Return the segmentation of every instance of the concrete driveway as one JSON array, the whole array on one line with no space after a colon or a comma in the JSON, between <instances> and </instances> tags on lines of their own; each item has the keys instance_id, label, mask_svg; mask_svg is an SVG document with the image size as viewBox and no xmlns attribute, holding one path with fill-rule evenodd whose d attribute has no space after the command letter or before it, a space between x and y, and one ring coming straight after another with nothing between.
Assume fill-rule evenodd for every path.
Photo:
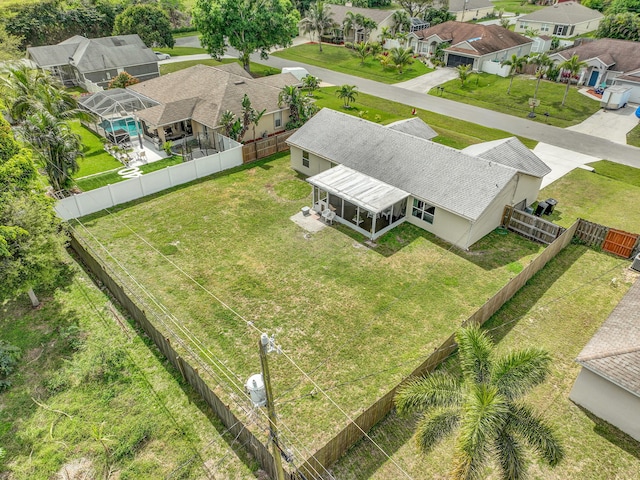
<instances>
[{"instance_id":1,"label":"concrete driveway","mask_svg":"<svg viewBox=\"0 0 640 480\"><path fill-rule=\"evenodd\" d=\"M428 92L431 88L458 77L458 73L456 69L443 67L441 67L429 73L404 82L394 84L393 86L416 92L423 93Z\"/></svg>"},{"instance_id":2,"label":"concrete driveway","mask_svg":"<svg viewBox=\"0 0 640 480\"><path fill-rule=\"evenodd\" d=\"M634 115L637 105L630 104L625 107L617 110L609 110L601 109L581 123L567 128L568 129L622 144L626 144L626 134L639 123L639 119Z\"/></svg>"},{"instance_id":3,"label":"concrete driveway","mask_svg":"<svg viewBox=\"0 0 640 480\"><path fill-rule=\"evenodd\" d=\"M574 169L583 167L585 164L601 160L600 158L595 157L543 143L538 143L532 151L551 168L551 172L543 178L541 187L543 188L565 175Z\"/></svg>"}]
</instances>

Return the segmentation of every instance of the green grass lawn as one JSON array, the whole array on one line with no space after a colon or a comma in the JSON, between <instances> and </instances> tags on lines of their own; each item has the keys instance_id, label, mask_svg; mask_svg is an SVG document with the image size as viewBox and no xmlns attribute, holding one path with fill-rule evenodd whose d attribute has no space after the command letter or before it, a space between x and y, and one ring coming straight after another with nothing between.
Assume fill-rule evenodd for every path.
<instances>
[{"instance_id":1,"label":"green grass lawn","mask_svg":"<svg viewBox=\"0 0 640 480\"><path fill-rule=\"evenodd\" d=\"M200 60L191 60L160 65L160 73L163 75L187 68L200 64L214 66L236 62L240 63L235 59L227 59L220 61L214 59ZM280 73L280 69L252 62L250 64L251 74L255 77L261 77Z\"/></svg>"},{"instance_id":2,"label":"green grass lawn","mask_svg":"<svg viewBox=\"0 0 640 480\"><path fill-rule=\"evenodd\" d=\"M528 99L533 97L536 80L529 76L520 75L515 77L510 95L507 94L510 78L503 78L496 75L483 73L471 75L463 87L458 78L442 84L444 91L442 97L461 102L474 105L500 112L522 117L526 117L530 110L528 106ZM537 98L541 101L540 106L536 108L537 117L533 120L564 128L581 122L598 111L600 107L599 102L580 94L574 86L570 88L565 106L560 106L567 85L543 80L540 84ZM431 89L428 94L438 96L442 94L435 89Z\"/></svg>"},{"instance_id":3,"label":"green grass lawn","mask_svg":"<svg viewBox=\"0 0 640 480\"><path fill-rule=\"evenodd\" d=\"M540 5L536 5L532 3L528 3L527 1L517 0L496 0L492 2L496 10L502 9L506 12L510 12L523 15L526 14L531 13L544 7Z\"/></svg>"},{"instance_id":4,"label":"green grass lawn","mask_svg":"<svg viewBox=\"0 0 640 480\"><path fill-rule=\"evenodd\" d=\"M636 126L633 129L627 133L627 144L632 145L638 147L640 147L640 123Z\"/></svg>"},{"instance_id":5,"label":"green grass lawn","mask_svg":"<svg viewBox=\"0 0 640 480\"><path fill-rule=\"evenodd\" d=\"M404 224L380 238L375 249L363 245L364 238L349 229L330 226L313 235L303 230L288 218L310 203L310 187L289 168L289 155L279 156L247 166L113 210L112 214L92 216L81 220L104 245L163 305L229 368L239 383L260 369L256 344L259 334L245 323L249 321L260 330L275 334L278 342L300 367L309 373L351 416L372 403L425 358L456 327L541 251L541 246L510 233L505 236L493 232L464 253L416 227ZM309 449L318 447L345 424L345 417L320 395L310 396L313 386L282 356L274 356L270 365L280 421ZM221 299L243 318L237 317L221 306L215 298ZM190 274L204 290L178 271L177 266Z\"/></svg>"},{"instance_id":6,"label":"green grass lawn","mask_svg":"<svg viewBox=\"0 0 640 480\"><path fill-rule=\"evenodd\" d=\"M572 224L576 218L580 218L611 227L628 231L634 233L640 233L640 218L636 215L630 214L629 205L640 205L640 170L607 161L600 161L589 164L596 169L594 173L581 169L576 169L560 179L555 181L540 192L539 199L543 200L550 197L558 200L558 204L555 208L553 214L549 216L549 220L566 227Z\"/></svg>"},{"instance_id":7,"label":"green grass lawn","mask_svg":"<svg viewBox=\"0 0 640 480\"><path fill-rule=\"evenodd\" d=\"M534 459L530 467L530 478L542 480L583 480L636 478L640 467L640 444L610 425L578 407L567 398L580 369L574 360L627 290L634 275L629 273L629 262L577 245L570 245L540 272L485 325L497 343L499 352L527 347L542 347L552 355L551 374L547 381L528 395L526 401L545 417L555 429L565 449L565 459L554 469L542 465ZM454 441L447 439L427 456L419 451L413 438L417 417L399 417L393 412L370 433L374 441L391 454L392 459L416 479L449 479ZM332 467L332 475L343 480L393 480L405 477L369 440L360 442ZM497 471L483 473L482 478L498 478Z\"/></svg>"},{"instance_id":8,"label":"green grass lawn","mask_svg":"<svg viewBox=\"0 0 640 480\"><path fill-rule=\"evenodd\" d=\"M206 49L202 48L194 47L180 47L176 46L172 48L154 48L154 51L156 51L169 54L173 57L189 55L202 54L207 53Z\"/></svg>"},{"instance_id":9,"label":"green grass lawn","mask_svg":"<svg viewBox=\"0 0 640 480\"><path fill-rule=\"evenodd\" d=\"M114 184L125 180L127 180L120 175L116 171L112 170L101 174L78 179L76 183L79 188L84 191L88 191L105 186L109 184ZM138 168L144 173L149 173L170 166L182 163L182 157L178 156L173 156L161 160L143 165ZM124 166L119 162L117 162L118 166L117 169L124 168Z\"/></svg>"},{"instance_id":10,"label":"green grass lawn","mask_svg":"<svg viewBox=\"0 0 640 480\"><path fill-rule=\"evenodd\" d=\"M323 45L323 52L321 53L317 44L303 44L273 53L274 56L298 62L314 65L336 71L389 84L405 81L433 71L417 60L410 66L405 67L404 71L401 75L395 70L384 70L377 59L369 57L363 65L354 51L341 46Z\"/></svg>"},{"instance_id":11,"label":"green grass lawn","mask_svg":"<svg viewBox=\"0 0 640 480\"><path fill-rule=\"evenodd\" d=\"M366 94L360 92L351 108L347 109L343 108L343 101L335 95L337 87L325 87L314 93L318 107L326 107L346 113L361 116L368 120L385 124L410 117L412 108L406 105ZM465 148L469 145L513 136L507 132L483 126L424 110L417 109L417 114L439 134L433 141L459 149ZM537 142L528 138L519 137L522 142L530 148L534 148Z\"/></svg>"},{"instance_id":12,"label":"green grass lawn","mask_svg":"<svg viewBox=\"0 0 640 480\"><path fill-rule=\"evenodd\" d=\"M36 290L43 304L33 310L26 295L0 305L0 338L21 348L23 355L10 379L14 385L0 394L0 443L7 453L0 463L3 478L19 480L57 478L109 478L132 479L176 478L189 479L213 478L240 479L253 478L252 471L257 469L255 462L248 460L229 434L221 435L226 429L211 413L203 402L150 343L111 302L107 294L96 287L76 265L70 262L67 272L52 291ZM107 456L112 470L106 475ZM67 476L76 469L73 477Z\"/></svg>"},{"instance_id":13,"label":"green grass lawn","mask_svg":"<svg viewBox=\"0 0 640 480\"><path fill-rule=\"evenodd\" d=\"M79 121L74 121L70 123L73 132L81 136L81 142L83 146L83 151L84 157L78 158L79 170L75 176L76 179L117 168L123 165L119 161L105 151L100 136L81 125Z\"/></svg>"}]
</instances>

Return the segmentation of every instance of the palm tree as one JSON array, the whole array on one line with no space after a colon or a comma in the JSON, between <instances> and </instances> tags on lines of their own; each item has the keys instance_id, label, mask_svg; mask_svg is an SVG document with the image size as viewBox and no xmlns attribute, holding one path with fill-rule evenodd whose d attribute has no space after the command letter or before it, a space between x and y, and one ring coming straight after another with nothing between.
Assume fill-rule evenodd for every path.
<instances>
[{"instance_id":1,"label":"palm tree","mask_svg":"<svg viewBox=\"0 0 640 480\"><path fill-rule=\"evenodd\" d=\"M308 96L312 96L315 89L319 88L320 84L322 80L315 76L311 75L307 75L302 79L303 87L309 91Z\"/></svg>"},{"instance_id":2,"label":"palm tree","mask_svg":"<svg viewBox=\"0 0 640 480\"><path fill-rule=\"evenodd\" d=\"M510 66L509 75L511 77L508 89L506 94L510 94L510 92L514 78L527 62L527 56L518 57L516 54L513 54L510 59L505 61L501 62L501 66Z\"/></svg>"},{"instance_id":3,"label":"palm tree","mask_svg":"<svg viewBox=\"0 0 640 480\"><path fill-rule=\"evenodd\" d=\"M573 55L570 59L566 60L558 66L563 71L569 72L569 76L567 79L567 86L564 95L563 100L561 105L564 106L567 97L571 82L571 78L579 72L581 68L586 67L587 63L580 60L578 55Z\"/></svg>"},{"instance_id":4,"label":"palm tree","mask_svg":"<svg viewBox=\"0 0 640 480\"><path fill-rule=\"evenodd\" d=\"M392 21L393 23L391 29L392 34L395 35L401 32L408 32L411 27L411 19L408 13L404 10L396 10L392 15Z\"/></svg>"},{"instance_id":5,"label":"palm tree","mask_svg":"<svg viewBox=\"0 0 640 480\"><path fill-rule=\"evenodd\" d=\"M313 41L313 33L317 34L320 52L322 52L322 34L329 28L335 25L335 21L331 18L333 14L329 5L325 4L321 1L317 1L316 3L310 5L307 15L300 22L305 33L309 33Z\"/></svg>"},{"instance_id":6,"label":"palm tree","mask_svg":"<svg viewBox=\"0 0 640 480\"><path fill-rule=\"evenodd\" d=\"M0 89L5 99L5 103L12 118L20 123L29 115L39 110L43 110L60 119L74 119L91 120L91 114L79 108L78 102L53 76L43 71L33 69L23 64L11 66L3 70L0 80Z\"/></svg>"},{"instance_id":7,"label":"palm tree","mask_svg":"<svg viewBox=\"0 0 640 480\"><path fill-rule=\"evenodd\" d=\"M398 70L399 74L403 74L403 68L408 65L412 64L414 60L413 55L413 48L407 48L395 47L389 50L390 63L394 65Z\"/></svg>"},{"instance_id":8,"label":"palm tree","mask_svg":"<svg viewBox=\"0 0 640 480\"><path fill-rule=\"evenodd\" d=\"M343 84L336 92L337 97L343 100L344 104L344 108L351 108L349 103L354 102L358 94L357 86L353 85Z\"/></svg>"},{"instance_id":9,"label":"palm tree","mask_svg":"<svg viewBox=\"0 0 640 480\"><path fill-rule=\"evenodd\" d=\"M457 67L458 75L462 85L464 85L470 74L471 69L471 65L470 64L467 64L463 65L458 65Z\"/></svg>"},{"instance_id":10,"label":"palm tree","mask_svg":"<svg viewBox=\"0 0 640 480\"><path fill-rule=\"evenodd\" d=\"M350 11L348 11L345 15L342 25L345 39L348 35L350 31L354 30L354 43L355 41L355 32L358 28L358 20L357 15Z\"/></svg>"},{"instance_id":11,"label":"palm tree","mask_svg":"<svg viewBox=\"0 0 640 480\"><path fill-rule=\"evenodd\" d=\"M539 86L540 82L542 78L553 64L553 62L547 54L543 53L539 53L535 55L528 58L528 63L536 65L536 72L535 72L537 80L533 98L536 99Z\"/></svg>"},{"instance_id":12,"label":"palm tree","mask_svg":"<svg viewBox=\"0 0 640 480\"><path fill-rule=\"evenodd\" d=\"M549 372L551 357L542 349L530 348L515 351L499 356L494 351L494 345L488 336L477 327L467 327L459 330L456 335L462 379L439 370L424 378L411 380L399 389L395 398L398 413L425 412L417 427L416 438L419 447L427 454L446 436L458 430L451 479L484 479L484 468L493 456L501 471L500 478L518 480L526 478L526 451L533 450L550 466L556 466L563 457L563 450L551 429L538 414L522 402L521 397L544 381Z\"/></svg>"},{"instance_id":13,"label":"palm tree","mask_svg":"<svg viewBox=\"0 0 640 480\"><path fill-rule=\"evenodd\" d=\"M56 191L71 187L72 177L79 169L77 158L83 155L80 137L72 131L69 125L45 110L39 110L26 117L20 129L25 140L32 144L35 149L41 156L45 163L45 168L50 184Z\"/></svg>"},{"instance_id":14,"label":"palm tree","mask_svg":"<svg viewBox=\"0 0 640 480\"><path fill-rule=\"evenodd\" d=\"M302 101L302 96L299 89L296 86L291 85L281 88L283 89L279 92L278 103L279 106L287 105L289 108L289 113L290 121L297 124L300 120L300 109Z\"/></svg>"},{"instance_id":15,"label":"palm tree","mask_svg":"<svg viewBox=\"0 0 640 480\"><path fill-rule=\"evenodd\" d=\"M366 58L372 54L371 49L368 43L364 42L360 42L356 44L355 45L355 51L358 56L361 60L361 65L364 65Z\"/></svg>"}]
</instances>

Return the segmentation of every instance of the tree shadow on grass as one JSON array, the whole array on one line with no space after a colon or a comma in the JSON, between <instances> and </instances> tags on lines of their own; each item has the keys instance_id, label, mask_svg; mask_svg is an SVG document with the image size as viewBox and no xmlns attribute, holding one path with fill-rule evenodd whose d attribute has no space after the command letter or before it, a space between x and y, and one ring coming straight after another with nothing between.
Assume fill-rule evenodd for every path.
<instances>
[{"instance_id":1,"label":"tree shadow on grass","mask_svg":"<svg viewBox=\"0 0 640 480\"><path fill-rule=\"evenodd\" d=\"M593 423L593 431L603 438L605 440L623 450L637 459L640 459L640 447L639 442L634 439L630 436L613 425L598 417L583 407L576 404L576 405Z\"/></svg>"}]
</instances>

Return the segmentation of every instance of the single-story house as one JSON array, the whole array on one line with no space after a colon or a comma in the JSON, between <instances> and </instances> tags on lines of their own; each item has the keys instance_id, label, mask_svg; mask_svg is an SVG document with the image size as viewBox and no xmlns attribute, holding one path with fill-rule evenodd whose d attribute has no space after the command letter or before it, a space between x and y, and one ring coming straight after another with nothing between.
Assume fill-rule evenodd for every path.
<instances>
[{"instance_id":1,"label":"single-story house","mask_svg":"<svg viewBox=\"0 0 640 480\"><path fill-rule=\"evenodd\" d=\"M384 27L391 28L394 23L392 17L395 10L385 10L355 7L342 5L330 4L324 4L330 6L331 18L335 23L335 27L326 32L323 36L323 41L332 41L335 43L348 42L379 41L381 32ZM371 19L377 24L377 28L370 31L368 39L365 39L365 32L361 29L356 31L352 30L345 32L342 25L349 11L355 15L359 14L367 18ZM301 26L299 35L304 37L304 31Z\"/></svg>"},{"instance_id":2,"label":"single-story house","mask_svg":"<svg viewBox=\"0 0 640 480\"><path fill-rule=\"evenodd\" d=\"M444 62L447 67L470 64L474 71L483 71L483 63L489 61L498 63L509 58L514 54L522 56L530 53L533 40L497 25L486 25L449 21L420 31L409 33L409 44L417 54L431 56L435 53L437 46L442 43L450 43L445 50Z\"/></svg>"},{"instance_id":3,"label":"single-story house","mask_svg":"<svg viewBox=\"0 0 640 480\"><path fill-rule=\"evenodd\" d=\"M49 71L65 85L77 85L92 93L107 87L110 81L119 74L125 71L141 81L152 79L160 76L158 64L158 59L151 49L145 45L137 34L90 39L77 35L55 45L32 47L27 48L27 58L31 60L37 68Z\"/></svg>"},{"instance_id":4,"label":"single-story house","mask_svg":"<svg viewBox=\"0 0 640 480\"><path fill-rule=\"evenodd\" d=\"M552 37L547 35L538 35L532 38L533 42L531 50L531 53L545 53L551 50Z\"/></svg>"},{"instance_id":5,"label":"single-story house","mask_svg":"<svg viewBox=\"0 0 640 480\"><path fill-rule=\"evenodd\" d=\"M224 65L214 66L197 65L128 87L127 90L152 101L155 105L135 112L145 136L161 144L169 140L175 141L192 138L201 135L208 137L209 132L221 130L221 117L227 109L240 118L242 110L242 101L245 94L249 97L253 108L258 111L266 110L257 126L245 135L245 140L253 140L254 132L256 137L263 137L284 131L289 118L289 106L277 104L281 89L288 85L298 85L299 81L290 73L280 74L254 79L237 62Z\"/></svg>"},{"instance_id":6,"label":"single-story house","mask_svg":"<svg viewBox=\"0 0 640 480\"><path fill-rule=\"evenodd\" d=\"M416 225L465 250L500 225L505 205L527 206L537 198L542 178L551 170L514 137L477 146L477 155L457 150L431 141L435 133L418 117L386 126L325 108L317 114L287 140L291 148L291 167L306 176L313 189L313 208L317 213L329 212L332 219L374 239L405 221Z\"/></svg>"},{"instance_id":7,"label":"single-story house","mask_svg":"<svg viewBox=\"0 0 640 480\"><path fill-rule=\"evenodd\" d=\"M582 61L587 62L587 67L582 71L578 84L583 83L589 86L597 86L605 83L610 86L617 77L627 76L640 69L640 42L604 38L591 41L584 41L578 46L572 47L550 55L551 59L557 64L561 63L575 55ZM631 98L640 98L640 91L634 83L634 91Z\"/></svg>"},{"instance_id":8,"label":"single-story house","mask_svg":"<svg viewBox=\"0 0 640 480\"><path fill-rule=\"evenodd\" d=\"M569 396L572 401L629 435L640 442L640 281L636 281L581 352L575 361L582 367Z\"/></svg>"},{"instance_id":9,"label":"single-story house","mask_svg":"<svg viewBox=\"0 0 640 480\"><path fill-rule=\"evenodd\" d=\"M492 14L495 8L493 4L490 0L449 0L448 5L448 11L456 16L455 20L461 22L480 19Z\"/></svg>"},{"instance_id":10,"label":"single-story house","mask_svg":"<svg viewBox=\"0 0 640 480\"><path fill-rule=\"evenodd\" d=\"M575 1L570 1L549 6L526 15L518 17L514 31L524 33L528 28L543 34L551 35L562 38L568 38L597 30L601 21L604 16L599 12L586 7Z\"/></svg>"}]
</instances>

